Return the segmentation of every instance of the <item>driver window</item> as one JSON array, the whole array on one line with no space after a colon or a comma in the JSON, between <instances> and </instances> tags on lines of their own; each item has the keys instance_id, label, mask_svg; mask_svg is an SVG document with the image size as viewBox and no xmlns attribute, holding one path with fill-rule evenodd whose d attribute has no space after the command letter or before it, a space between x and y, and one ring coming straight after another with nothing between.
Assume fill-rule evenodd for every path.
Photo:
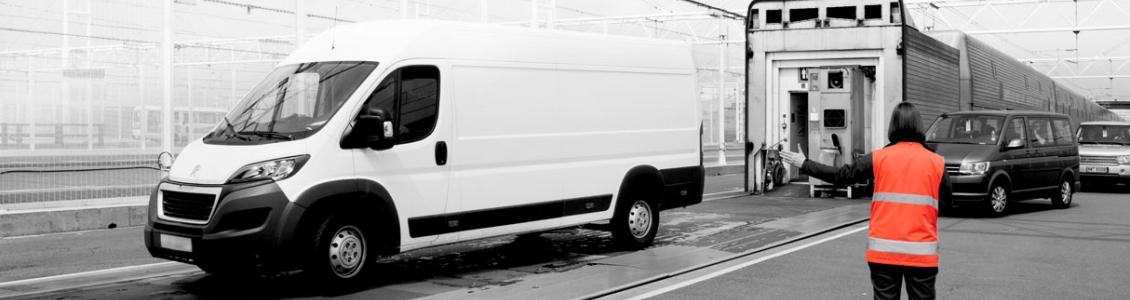
<instances>
[{"instance_id":1,"label":"driver window","mask_svg":"<svg viewBox=\"0 0 1130 300\"><path fill-rule=\"evenodd\" d=\"M371 113L381 110L386 111L388 120L393 122L396 132L398 144L408 143L420 140L428 136L435 126L438 112L439 88L439 70L434 66L409 66L397 70L391 73L381 82L368 99L363 113Z\"/></svg>"}]
</instances>

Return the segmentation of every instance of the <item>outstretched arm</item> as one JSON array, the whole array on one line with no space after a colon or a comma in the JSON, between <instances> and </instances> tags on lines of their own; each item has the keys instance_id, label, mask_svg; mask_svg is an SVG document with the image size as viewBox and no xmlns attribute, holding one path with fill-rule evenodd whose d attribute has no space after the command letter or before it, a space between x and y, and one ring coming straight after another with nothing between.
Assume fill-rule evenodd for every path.
<instances>
[{"instance_id":1,"label":"outstretched arm","mask_svg":"<svg viewBox=\"0 0 1130 300\"><path fill-rule=\"evenodd\" d=\"M831 183L838 184L844 184L861 183L874 177L871 154L867 154L857 159L850 164L842 166L838 168L825 165L806 159L803 154L792 152L782 151L781 156L785 162L800 168L801 173L812 176Z\"/></svg>"}]
</instances>

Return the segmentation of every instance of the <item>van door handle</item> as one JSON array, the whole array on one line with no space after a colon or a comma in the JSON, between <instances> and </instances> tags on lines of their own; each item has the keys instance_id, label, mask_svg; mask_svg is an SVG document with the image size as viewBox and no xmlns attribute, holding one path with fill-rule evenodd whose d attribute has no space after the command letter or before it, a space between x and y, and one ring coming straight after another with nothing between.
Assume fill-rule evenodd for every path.
<instances>
[{"instance_id":1,"label":"van door handle","mask_svg":"<svg viewBox=\"0 0 1130 300\"><path fill-rule=\"evenodd\" d=\"M447 160L448 150L445 141L439 141L436 143L435 154L435 161L437 165L442 166L446 164Z\"/></svg>"}]
</instances>

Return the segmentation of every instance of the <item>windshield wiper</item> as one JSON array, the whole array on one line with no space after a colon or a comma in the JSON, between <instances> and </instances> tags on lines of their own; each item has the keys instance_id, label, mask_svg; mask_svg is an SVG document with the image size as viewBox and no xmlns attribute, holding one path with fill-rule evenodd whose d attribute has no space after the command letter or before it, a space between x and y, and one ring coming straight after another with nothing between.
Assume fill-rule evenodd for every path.
<instances>
[{"instance_id":1,"label":"windshield wiper","mask_svg":"<svg viewBox=\"0 0 1130 300\"><path fill-rule=\"evenodd\" d=\"M224 120L225 124L230 132L233 134L229 135L235 138L246 141L249 140L246 136L240 135L231 123L231 122L227 116L224 116Z\"/></svg>"},{"instance_id":2,"label":"windshield wiper","mask_svg":"<svg viewBox=\"0 0 1130 300\"><path fill-rule=\"evenodd\" d=\"M247 135L253 135L268 138L287 140L295 140L291 135L268 131L240 131L236 134Z\"/></svg>"}]
</instances>

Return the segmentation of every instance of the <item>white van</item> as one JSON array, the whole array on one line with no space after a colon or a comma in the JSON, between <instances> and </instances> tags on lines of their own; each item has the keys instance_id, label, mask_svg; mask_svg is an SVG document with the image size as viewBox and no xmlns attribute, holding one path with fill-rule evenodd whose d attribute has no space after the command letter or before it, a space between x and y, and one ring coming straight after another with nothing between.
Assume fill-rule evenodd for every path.
<instances>
[{"instance_id":1,"label":"white van","mask_svg":"<svg viewBox=\"0 0 1130 300\"><path fill-rule=\"evenodd\" d=\"M377 257L420 248L494 236L536 232L608 220L615 242L633 249L650 245L658 229L660 210L701 203L703 184L695 72L688 43L487 25L428 21L388 21L344 25L320 35L291 54L238 104L211 133L185 147L151 197L144 240L152 256L196 264L209 273L223 273L249 266L277 270L304 269L305 273L339 282L354 279Z\"/></svg>"}]
</instances>

